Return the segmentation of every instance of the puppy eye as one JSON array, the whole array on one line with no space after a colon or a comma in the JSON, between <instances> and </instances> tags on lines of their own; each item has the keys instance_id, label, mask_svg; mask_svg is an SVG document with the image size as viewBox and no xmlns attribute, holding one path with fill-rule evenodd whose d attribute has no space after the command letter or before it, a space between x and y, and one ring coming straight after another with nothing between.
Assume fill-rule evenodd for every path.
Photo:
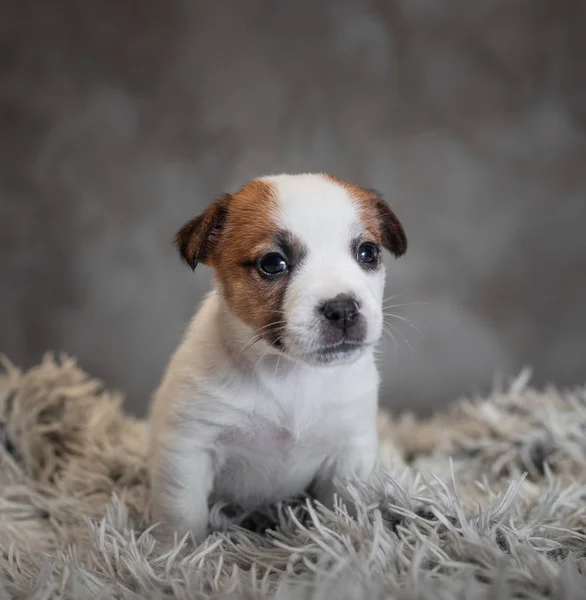
<instances>
[{"instance_id":1,"label":"puppy eye","mask_svg":"<svg viewBox=\"0 0 586 600\"><path fill-rule=\"evenodd\" d=\"M367 264L372 263L376 261L378 257L378 250L377 246L371 243L362 243L358 248L356 254L356 260L361 263L365 263Z\"/></svg>"},{"instance_id":2,"label":"puppy eye","mask_svg":"<svg viewBox=\"0 0 586 600\"><path fill-rule=\"evenodd\" d=\"M262 274L271 276L279 274L287 271L288 265L285 259L278 253L275 252L264 255L258 262L258 268Z\"/></svg>"}]
</instances>

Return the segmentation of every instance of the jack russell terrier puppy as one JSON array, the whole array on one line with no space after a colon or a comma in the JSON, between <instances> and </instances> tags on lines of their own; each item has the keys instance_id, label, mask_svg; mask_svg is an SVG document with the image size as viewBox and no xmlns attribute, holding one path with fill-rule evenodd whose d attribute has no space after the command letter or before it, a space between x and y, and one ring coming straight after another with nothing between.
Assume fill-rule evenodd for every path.
<instances>
[{"instance_id":1,"label":"jack russell terrier puppy","mask_svg":"<svg viewBox=\"0 0 586 600\"><path fill-rule=\"evenodd\" d=\"M248 510L306 493L333 509L335 494L344 497L341 482L354 477L366 479L378 465L377 406L379 379L373 353L383 331L382 303L385 274L382 258L383 247L399 258L408 247L402 225L379 194L324 174L273 175L253 180L232 194L224 194L200 215L184 225L175 237L180 254L193 270L199 262L213 268L214 288L200 306L166 369L151 408L151 444L149 460L152 493L151 514L162 536L170 539L190 533L199 544L208 534L208 506L218 500Z\"/></svg>"}]
</instances>

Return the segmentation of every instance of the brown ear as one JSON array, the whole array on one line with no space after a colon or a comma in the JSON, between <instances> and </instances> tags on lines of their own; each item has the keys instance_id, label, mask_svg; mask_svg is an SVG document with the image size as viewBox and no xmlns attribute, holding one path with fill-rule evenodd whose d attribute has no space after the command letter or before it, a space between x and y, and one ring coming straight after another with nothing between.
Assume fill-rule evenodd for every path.
<instances>
[{"instance_id":1,"label":"brown ear","mask_svg":"<svg viewBox=\"0 0 586 600\"><path fill-rule=\"evenodd\" d=\"M407 249L407 240L405 232L401 223L379 192L373 191L375 207L377 212L381 230L383 246L397 258L404 255Z\"/></svg>"},{"instance_id":2,"label":"brown ear","mask_svg":"<svg viewBox=\"0 0 586 600\"><path fill-rule=\"evenodd\" d=\"M194 269L200 261L205 264L212 260L220 245L223 231L228 210L229 194L225 194L208 207L202 214L186 223L177 233L175 237L175 242L183 259Z\"/></svg>"}]
</instances>

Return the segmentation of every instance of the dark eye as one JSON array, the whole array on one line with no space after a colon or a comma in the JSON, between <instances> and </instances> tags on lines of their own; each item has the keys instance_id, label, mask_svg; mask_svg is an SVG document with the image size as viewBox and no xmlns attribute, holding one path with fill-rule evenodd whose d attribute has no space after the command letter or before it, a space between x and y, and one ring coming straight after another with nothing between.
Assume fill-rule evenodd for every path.
<instances>
[{"instance_id":1,"label":"dark eye","mask_svg":"<svg viewBox=\"0 0 586 600\"><path fill-rule=\"evenodd\" d=\"M356 255L356 260L361 263L373 263L377 261L378 255L378 247L371 243L362 243L358 248Z\"/></svg>"},{"instance_id":2,"label":"dark eye","mask_svg":"<svg viewBox=\"0 0 586 600\"><path fill-rule=\"evenodd\" d=\"M267 254L260 259L258 263L258 267L262 274L267 275L276 275L287 271L288 265L285 259L277 252Z\"/></svg>"}]
</instances>

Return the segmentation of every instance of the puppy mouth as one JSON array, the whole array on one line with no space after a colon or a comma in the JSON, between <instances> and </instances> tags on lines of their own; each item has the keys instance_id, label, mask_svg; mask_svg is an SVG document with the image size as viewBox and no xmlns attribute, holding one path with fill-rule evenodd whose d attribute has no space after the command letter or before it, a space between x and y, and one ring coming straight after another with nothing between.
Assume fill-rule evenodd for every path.
<instances>
[{"instance_id":1,"label":"puppy mouth","mask_svg":"<svg viewBox=\"0 0 586 600\"><path fill-rule=\"evenodd\" d=\"M366 342L343 339L335 343L320 346L309 351L296 352L293 347L289 346L281 337L279 340L275 340L272 345L278 352L295 359L312 364L326 364L346 359L351 359L353 355L358 355L363 352L366 348L372 345Z\"/></svg>"},{"instance_id":2,"label":"puppy mouth","mask_svg":"<svg viewBox=\"0 0 586 600\"><path fill-rule=\"evenodd\" d=\"M364 350L369 345L364 342L345 339L343 339L338 342L322 346L312 352L312 356L319 362L329 362L356 354Z\"/></svg>"},{"instance_id":3,"label":"puppy mouth","mask_svg":"<svg viewBox=\"0 0 586 600\"><path fill-rule=\"evenodd\" d=\"M323 364L352 361L376 344L376 340L369 339L365 334L365 328L351 328L347 330L340 330L332 328L321 328L316 336L312 335L313 331L299 328L299 331L288 331L282 325L277 335L272 335L267 341L277 353L284 355L294 360L311 364Z\"/></svg>"},{"instance_id":4,"label":"puppy mouth","mask_svg":"<svg viewBox=\"0 0 586 600\"><path fill-rule=\"evenodd\" d=\"M363 346L363 342L346 339L342 339L338 341L338 342L322 346L316 350L316 354L328 354L334 352L352 351Z\"/></svg>"}]
</instances>

